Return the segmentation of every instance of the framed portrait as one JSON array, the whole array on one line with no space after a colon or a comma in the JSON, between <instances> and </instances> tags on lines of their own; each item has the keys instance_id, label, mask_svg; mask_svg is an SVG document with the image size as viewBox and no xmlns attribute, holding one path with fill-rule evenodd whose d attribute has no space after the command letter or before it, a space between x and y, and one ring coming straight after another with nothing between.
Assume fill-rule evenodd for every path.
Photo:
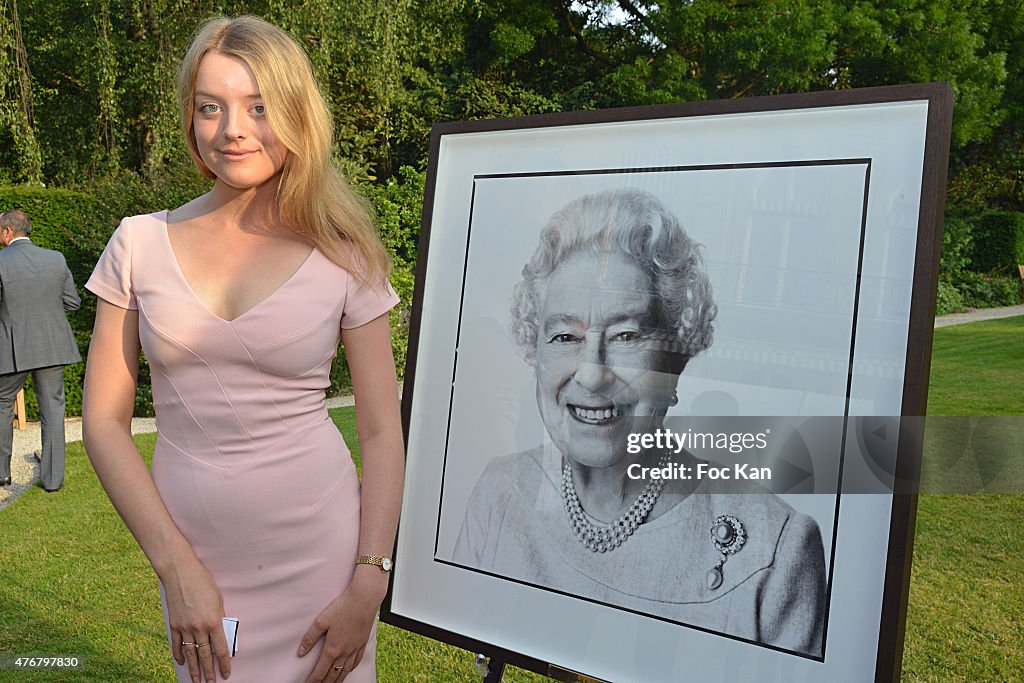
<instances>
[{"instance_id":1,"label":"framed portrait","mask_svg":"<svg viewBox=\"0 0 1024 683\"><path fill-rule=\"evenodd\" d=\"M641 681L892 681L899 677L916 498L904 484L919 476L920 444L909 417L924 415L953 97L944 83L440 124L433 129L403 405L407 450L405 495L384 621L562 680Z\"/></svg>"}]
</instances>

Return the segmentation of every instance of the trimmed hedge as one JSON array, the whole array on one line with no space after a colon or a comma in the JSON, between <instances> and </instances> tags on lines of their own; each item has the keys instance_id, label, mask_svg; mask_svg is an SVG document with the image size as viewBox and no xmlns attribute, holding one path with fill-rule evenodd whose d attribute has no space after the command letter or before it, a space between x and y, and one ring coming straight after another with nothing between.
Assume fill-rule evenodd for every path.
<instances>
[{"instance_id":1,"label":"trimmed hedge","mask_svg":"<svg viewBox=\"0 0 1024 683\"><path fill-rule=\"evenodd\" d=\"M964 307L981 308L1013 305L1021 302L1024 295L1019 286L1016 264L1024 262L1024 213L992 210L972 218L964 217L948 219L945 226L940 264L940 275L937 308L938 315L954 312Z\"/></svg>"},{"instance_id":2,"label":"trimmed hedge","mask_svg":"<svg viewBox=\"0 0 1024 683\"><path fill-rule=\"evenodd\" d=\"M993 210L982 214L973 221L973 237L972 270L978 272L1017 276L1017 264L1024 264L1024 212Z\"/></svg>"}]
</instances>

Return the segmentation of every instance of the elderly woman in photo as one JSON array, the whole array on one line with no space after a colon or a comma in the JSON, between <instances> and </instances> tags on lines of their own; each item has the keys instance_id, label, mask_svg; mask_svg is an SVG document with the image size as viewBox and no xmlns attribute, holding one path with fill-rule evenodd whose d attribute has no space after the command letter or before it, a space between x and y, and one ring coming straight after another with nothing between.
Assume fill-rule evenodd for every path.
<instances>
[{"instance_id":1,"label":"elderly woman in photo","mask_svg":"<svg viewBox=\"0 0 1024 683\"><path fill-rule=\"evenodd\" d=\"M545 446L492 460L474 487L455 549L455 562L586 599L813 656L821 656L825 589L824 553L817 523L751 482L715 482L714 493L708 493L706 480L631 478L628 466L694 468L701 461L684 450L628 447L629 435L661 429L668 408L676 403L676 385L689 360L711 345L716 308L697 244L654 196L639 190L615 190L579 197L551 217L514 293L511 330L526 362L534 367L538 408L550 440Z\"/></svg>"}]
</instances>

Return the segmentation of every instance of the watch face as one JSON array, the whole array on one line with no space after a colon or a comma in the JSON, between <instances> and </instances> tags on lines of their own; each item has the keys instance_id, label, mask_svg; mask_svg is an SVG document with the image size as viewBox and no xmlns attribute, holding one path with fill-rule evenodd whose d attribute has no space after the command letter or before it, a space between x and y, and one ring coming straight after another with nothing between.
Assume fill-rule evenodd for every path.
<instances>
[{"instance_id":1,"label":"watch face","mask_svg":"<svg viewBox=\"0 0 1024 683\"><path fill-rule=\"evenodd\" d=\"M393 567L393 563L391 559L386 557L381 559L381 569L386 572L391 571Z\"/></svg>"}]
</instances>

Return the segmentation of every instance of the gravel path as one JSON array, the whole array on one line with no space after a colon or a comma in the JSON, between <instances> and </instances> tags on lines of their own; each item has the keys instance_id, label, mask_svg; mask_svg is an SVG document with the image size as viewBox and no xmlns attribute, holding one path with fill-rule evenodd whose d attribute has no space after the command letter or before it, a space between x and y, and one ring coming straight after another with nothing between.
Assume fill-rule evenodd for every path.
<instances>
[{"instance_id":1,"label":"gravel path","mask_svg":"<svg viewBox=\"0 0 1024 683\"><path fill-rule=\"evenodd\" d=\"M942 327L967 323L982 320L986 320L1020 316L1024 315L1024 304L1013 306L992 308L976 309L961 313L937 317L935 321L935 327Z\"/></svg>"}]
</instances>

